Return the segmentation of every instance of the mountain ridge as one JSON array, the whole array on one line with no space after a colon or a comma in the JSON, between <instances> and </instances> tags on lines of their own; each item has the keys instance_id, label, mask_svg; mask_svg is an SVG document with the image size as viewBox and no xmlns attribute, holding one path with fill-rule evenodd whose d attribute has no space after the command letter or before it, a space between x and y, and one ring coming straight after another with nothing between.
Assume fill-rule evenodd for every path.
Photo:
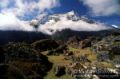
<instances>
[{"instance_id":1,"label":"mountain ridge","mask_svg":"<svg viewBox=\"0 0 120 79\"><path fill-rule=\"evenodd\" d=\"M70 12L62 14L58 14L48 15L45 16L45 14L43 17L35 19L36 20L30 21L33 23L33 27L35 23L35 27L37 24L38 26L37 30L44 33L51 35L57 31L60 31L64 29L71 29L77 31L97 31L109 29L112 29L111 26L109 26L104 23L99 22L88 18L85 16L81 16L77 15L74 11L70 11Z\"/></svg>"}]
</instances>

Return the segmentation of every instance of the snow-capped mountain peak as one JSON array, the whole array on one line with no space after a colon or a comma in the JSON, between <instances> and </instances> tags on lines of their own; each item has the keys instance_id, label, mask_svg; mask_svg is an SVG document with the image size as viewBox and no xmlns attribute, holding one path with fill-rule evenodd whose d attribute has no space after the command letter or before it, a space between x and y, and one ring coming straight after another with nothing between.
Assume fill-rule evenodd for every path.
<instances>
[{"instance_id":1,"label":"snow-capped mountain peak","mask_svg":"<svg viewBox=\"0 0 120 79\"><path fill-rule=\"evenodd\" d=\"M99 23L87 18L86 16L79 16L73 11L70 12L62 14L56 14L48 16L45 17L39 20L39 24L38 31L41 31L50 35L54 33L58 30L60 31L64 29L69 29L79 31L97 31L109 29L111 27L109 27L102 23Z\"/></svg>"}]
</instances>

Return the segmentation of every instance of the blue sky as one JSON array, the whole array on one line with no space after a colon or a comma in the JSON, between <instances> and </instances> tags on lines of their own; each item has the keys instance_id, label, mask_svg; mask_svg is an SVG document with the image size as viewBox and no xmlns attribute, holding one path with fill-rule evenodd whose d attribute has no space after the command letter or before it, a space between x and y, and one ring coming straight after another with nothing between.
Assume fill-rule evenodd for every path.
<instances>
[{"instance_id":1,"label":"blue sky","mask_svg":"<svg viewBox=\"0 0 120 79\"><path fill-rule=\"evenodd\" d=\"M86 15L88 10L87 11L88 8L87 7L83 5L83 3L78 0L60 0L60 2L61 6L56 8L52 9L54 12L55 13L63 13L68 12L72 10L73 10L77 13L81 15L85 15L84 14Z\"/></svg>"},{"instance_id":2,"label":"blue sky","mask_svg":"<svg viewBox=\"0 0 120 79\"><path fill-rule=\"evenodd\" d=\"M0 0L0 19L2 22L1 21L0 26L2 26L6 24L7 22L7 27L10 24L7 18L12 18L14 20L13 24L19 21L23 23L23 21L30 21L35 18L42 15L43 14L50 14L48 15L55 14L66 13L72 11L73 11L80 16L82 16L84 15L91 19L93 19L104 23L108 25L115 25L120 26L120 1L118 0Z\"/></svg>"},{"instance_id":3,"label":"blue sky","mask_svg":"<svg viewBox=\"0 0 120 79\"><path fill-rule=\"evenodd\" d=\"M104 15L106 16L102 15L98 16L94 15L92 15L89 13L89 9L90 10L88 6L83 4L83 2L81 2L78 0L60 0L60 2L61 6L56 8L52 9L53 13L63 13L73 10L81 16L81 15L85 15L90 18L96 20L103 22L104 22L110 25L111 24L115 24L120 26L120 13L118 14L114 14L114 13L110 15Z\"/></svg>"}]
</instances>

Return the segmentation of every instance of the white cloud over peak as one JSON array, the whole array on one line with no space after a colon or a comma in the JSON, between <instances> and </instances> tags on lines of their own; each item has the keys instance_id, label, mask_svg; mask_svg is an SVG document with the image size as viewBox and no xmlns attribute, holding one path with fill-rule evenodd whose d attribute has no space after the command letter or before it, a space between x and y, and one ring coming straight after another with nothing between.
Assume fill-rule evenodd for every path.
<instances>
[{"instance_id":1,"label":"white cloud over peak","mask_svg":"<svg viewBox=\"0 0 120 79\"><path fill-rule=\"evenodd\" d=\"M77 31L98 31L102 30L109 29L109 27L107 27L103 24L90 24L85 22L81 20L77 22L70 21L66 20L62 20L54 24L52 24L53 22L52 21L48 23L46 23L46 24L39 27L39 31L41 31L45 33L50 34L50 35L54 33L58 30L60 31L64 29L69 29ZM53 30L52 32L50 31Z\"/></svg>"},{"instance_id":2,"label":"white cloud over peak","mask_svg":"<svg viewBox=\"0 0 120 79\"><path fill-rule=\"evenodd\" d=\"M81 1L90 8L90 12L94 15L99 16L106 16L114 14L120 15L120 4L119 0L79 0Z\"/></svg>"}]
</instances>

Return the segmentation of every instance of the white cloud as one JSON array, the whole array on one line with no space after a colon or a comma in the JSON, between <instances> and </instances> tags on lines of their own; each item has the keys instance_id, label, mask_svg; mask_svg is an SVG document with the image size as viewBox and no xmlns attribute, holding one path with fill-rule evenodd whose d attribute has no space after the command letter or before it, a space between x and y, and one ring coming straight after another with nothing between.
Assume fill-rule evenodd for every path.
<instances>
[{"instance_id":1,"label":"white cloud","mask_svg":"<svg viewBox=\"0 0 120 79\"><path fill-rule=\"evenodd\" d=\"M50 9L56 6L60 6L59 1L60 0L40 0L38 3L38 7L41 9L48 8L46 9Z\"/></svg>"},{"instance_id":2,"label":"white cloud","mask_svg":"<svg viewBox=\"0 0 120 79\"><path fill-rule=\"evenodd\" d=\"M93 15L102 16L106 16L114 14L116 14L120 15L120 5L119 0L79 0L84 2L83 3L89 7L91 12L92 12Z\"/></svg>"},{"instance_id":3,"label":"white cloud","mask_svg":"<svg viewBox=\"0 0 120 79\"><path fill-rule=\"evenodd\" d=\"M32 28L27 22L23 21L21 21L17 18L15 18L17 17L13 15L15 14L10 13L2 14L1 12L0 16L0 20L1 18L0 23L0 30L18 30L31 31L33 30L33 26Z\"/></svg>"},{"instance_id":4,"label":"white cloud","mask_svg":"<svg viewBox=\"0 0 120 79\"><path fill-rule=\"evenodd\" d=\"M13 2L14 2L15 6L14 4L14 7L10 8L6 7L8 8L4 7L3 6L2 12L12 12L16 15L19 16L23 16L27 13L30 13L34 11L34 10L38 10L38 14L39 13L45 12L43 11L47 9L49 10L54 7L56 6L60 6L59 1L60 0L37 0L39 1L31 0L12 0ZM10 4L11 0L6 0L5 1L3 0L2 3L2 4L6 4L6 6L7 6L9 2ZM6 3L7 1L7 5Z\"/></svg>"}]
</instances>

